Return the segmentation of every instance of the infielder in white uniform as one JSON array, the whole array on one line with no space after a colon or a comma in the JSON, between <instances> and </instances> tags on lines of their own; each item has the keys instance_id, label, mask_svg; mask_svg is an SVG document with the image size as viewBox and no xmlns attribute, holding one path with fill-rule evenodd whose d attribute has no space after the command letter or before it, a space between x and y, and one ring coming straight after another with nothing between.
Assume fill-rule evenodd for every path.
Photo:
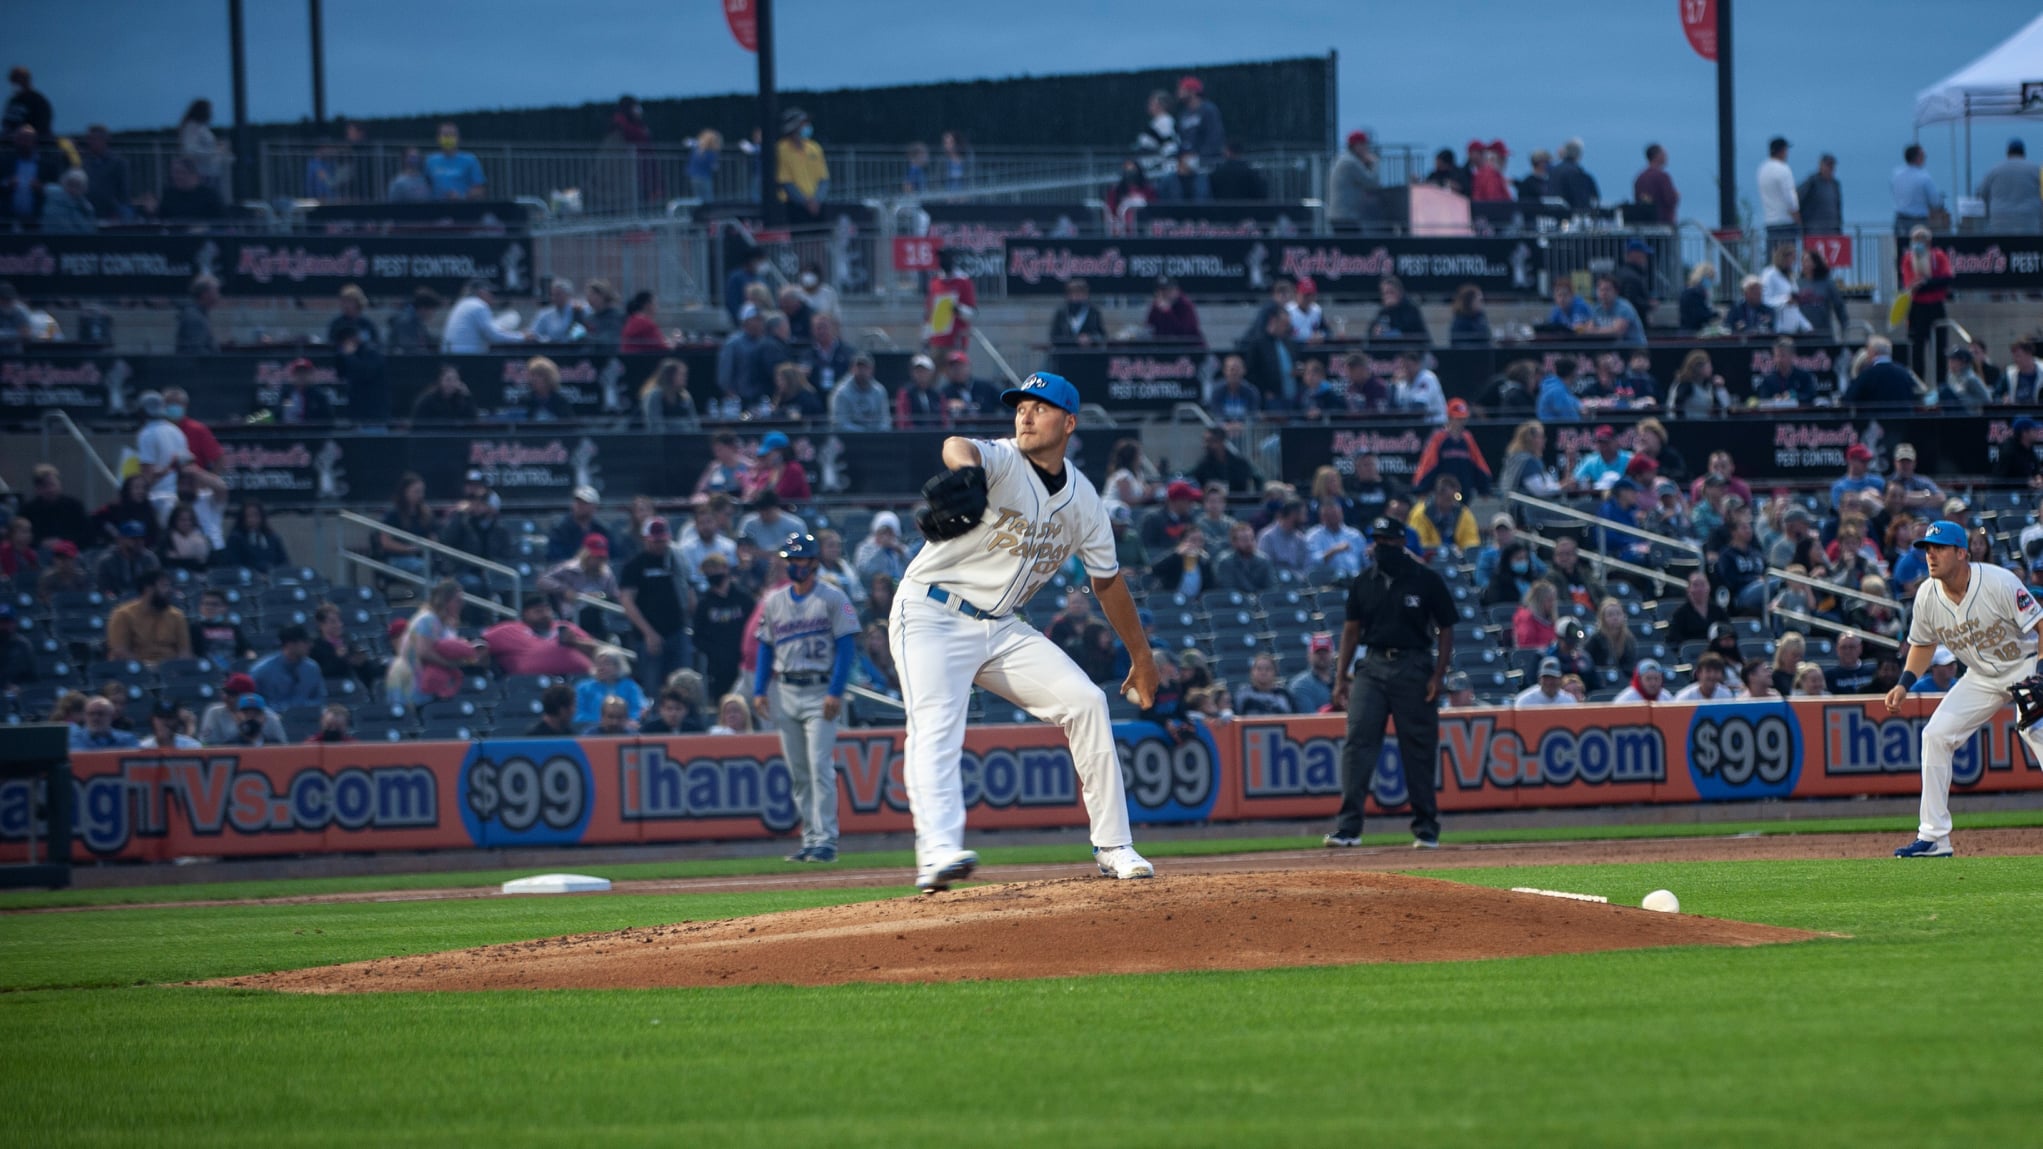
<instances>
[{"instance_id":1,"label":"infielder in white uniform","mask_svg":"<svg viewBox=\"0 0 2043 1149\"><path fill-rule=\"evenodd\" d=\"M928 543L909 565L892 607L889 635L906 709L905 779L917 836L918 888L933 893L969 876L979 859L963 847L965 821L960 764L970 693L974 682L1066 732L1090 820L1095 859L1102 874L1121 879L1153 877L1154 868L1133 849L1125 793L1104 694L1061 649L1016 613L1075 552L1080 558L1104 613L1132 657L1123 693L1146 708L1154 699L1159 677L1132 598L1120 576L1108 514L1092 482L1065 461L1066 443L1077 427L1078 391L1060 376L1036 373L1001 397L1016 413L1012 440L946 439L941 455L947 470L923 488L929 504L917 515Z\"/></svg>"},{"instance_id":2,"label":"infielder in white uniform","mask_svg":"<svg viewBox=\"0 0 2043 1149\"><path fill-rule=\"evenodd\" d=\"M786 561L790 582L767 593L760 607L756 635L759 646L752 705L759 718L777 723L784 757L792 778L792 795L802 822L802 846L787 861L825 863L836 861L838 832L835 759L836 723L855 654L855 639L861 629L854 606L840 590L817 579L821 556L820 544L812 535L791 534L778 552ZM769 696L769 685L777 680L777 687Z\"/></svg>"},{"instance_id":3,"label":"infielder in white uniform","mask_svg":"<svg viewBox=\"0 0 2043 1149\"><path fill-rule=\"evenodd\" d=\"M1949 797L1955 751L2019 693L2015 688L2038 671L2032 633L2043 618L2043 609L2017 576L2001 566L1970 563L1965 529L1955 522L1937 521L1915 546L1924 550L1930 576L1917 590L1902 677L1884 699L1888 712L1896 712L1912 686L1929 667L1937 645L1947 647L1969 670L1941 699L1924 730L1922 749L1922 795L1918 838L1894 853L1900 858L1952 857ZM2022 727L2020 736L2043 763L2043 736L2034 725Z\"/></svg>"}]
</instances>

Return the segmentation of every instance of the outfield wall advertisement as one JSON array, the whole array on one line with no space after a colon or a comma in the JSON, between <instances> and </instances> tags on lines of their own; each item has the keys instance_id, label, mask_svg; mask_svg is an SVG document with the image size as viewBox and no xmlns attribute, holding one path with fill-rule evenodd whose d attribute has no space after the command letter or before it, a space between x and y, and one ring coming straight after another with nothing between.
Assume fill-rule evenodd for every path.
<instances>
[{"instance_id":1,"label":"outfield wall advertisement","mask_svg":"<svg viewBox=\"0 0 2043 1149\"><path fill-rule=\"evenodd\" d=\"M726 840L787 835L797 826L789 776L775 735L655 739L490 740L471 743L382 743L81 754L73 760L78 860L165 860L178 857ZM1916 794L1921 733L1936 700L1914 698L1895 716L1872 698L1469 711L1444 714L1436 785L1444 812L1544 807ZM1179 743L1153 723L1117 723L1114 736L1136 824L1330 817L1339 801L1342 715L1218 722ZM1083 801L1061 731L1033 726L984 726L968 732L961 774L970 824L978 828L1084 826ZM898 729L844 731L837 748L840 820L844 833L910 830ZM2022 748L2009 708L1960 750L1953 775L1960 793L2043 789L2043 773ZM41 839L40 801L27 781L0 783L0 861L22 860L31 831ZM1407 800L1402 762L1394 738L1387 741L1372 781L1372 814L1394 810Z\"/></svg>"}]
</instances>

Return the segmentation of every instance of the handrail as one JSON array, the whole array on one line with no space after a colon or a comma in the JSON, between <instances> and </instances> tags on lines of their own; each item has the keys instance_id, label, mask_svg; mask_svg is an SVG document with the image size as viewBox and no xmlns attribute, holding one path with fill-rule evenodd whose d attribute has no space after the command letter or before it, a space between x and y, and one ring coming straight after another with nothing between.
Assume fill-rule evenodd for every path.
<instances>
[{"instance_id":1,"label":"handrail","mask_svg":"<svg viewBox=\"0 0 2043 1149\"><path fill-rule=\"evenodd\" d=\"M1822 628L1842 636L1847 635L1858 637L1863 641L1876 643L1900 649L1905 645L1904 641L1798 611L1787 609L1777 609L1772 612L1776 616L1805 624L1811 629Z\"/></svg>"},{"instance_id":2,"label":"handrail","mask_svg":"<svg viewBox=\"0 0 2043 1149\"><path fill-rule=\"evenodd\" d=\"M423 588L432 581L427 577L389 565L368 556L343 548L340 557L388 577L414 583ZM463 602L503 616L516 617L519 612L494 600L478 597L463 591L462 596Z\"/></svg>"},{"instance_id":3,"label":"handrail","mask_svg":"<svg viewBox=\"0 0 2043 1149\"><path fill-rule=\"evenodd\" d=\"M516 569L386 524L357 512L343 509L337 512L342 521L370 528L374 532L383 534L428 551L443 555L479 569L508 576L511 580L513 601L523 603L523 575Z\"/></svg>"},{"instance_id":4,"label":"handrail","mask_svg":"<svg viewBox=\"0 0 2043 1149\"><path fill-rule=\"evenodd\" d=\"M1601 567L1610 568L1633 575L1650 578L1662 586L1685 586L1689 575L1651 569L1594 552L1583 552L1584 558L1593 561ZM1556 541L1525 530L1513 537L1524 539L1537 545L1550 549L1555 547Z\"/></svg>"},{"instance_id":5,"label":"handrail","mask_svg":"<svg viewBox=\"0 0 2043 1149\"><path fill-rule=\"evenodd\" d=\"M1897 601L1867 594L1843 584L1816 579L1810 576L1793 574L1782 568L1769 566L1764 573L1766 577L1818 588L1836 595L1876 605L1900 608Z\"/></svg>"},{"instance_id":6,"label":"handrail","mask_svg":"<svg viewBox=\"0 0 2043 1149\"><path fill-rule=\"evenodd\" d=\"M121 485L119 477L103 460L84 433L66 411L61 408L44 411L43 418L45 435L51 422L59 424L84 452L86 457L113 491L118 494Z\"/></svg>"},{"instance_id":7,"label":"handrail","mask_svg":"<svg viewBox=\"0 0 2043 1149\"><path fill-rule=\"evenodd\" d=\"M1635 536L1668 548L1686 551L1700 558L1705 552L1699 544L1602 519L1598 516L1567 505L1537 498L1517 491L1507 492L1507 500L1524 504L1551 514L1562 515L1601 527Z\"/></svg>"},{"instance_id":8,"label":"handrail","mask_svg":"<svg viewBox=\"0 0 2043 1149\"><path fill-rule=\"evenodd\" d=\"M1008 381L1009 385L1019 387L1023 380L980 327L974 325L971 330L974 343L985 350L991 357Z\"/></svg>"},{"instance_id":9,"label":"handrail","mask_svg":"<svg viewBox=\"0 0 2043 1149\"><path fill-rule=\"evenodd\" d=\"M854 684L847 684L846 692L853 696L884 704L897 709L905 710L905 704L903 700Z\"/></svg>"}]
</instances>

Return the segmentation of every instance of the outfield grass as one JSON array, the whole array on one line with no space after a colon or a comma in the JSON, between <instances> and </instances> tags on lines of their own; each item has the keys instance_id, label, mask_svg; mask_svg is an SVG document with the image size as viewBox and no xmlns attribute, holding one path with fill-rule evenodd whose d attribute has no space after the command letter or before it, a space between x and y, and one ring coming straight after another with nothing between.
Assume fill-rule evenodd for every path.
<instances>
[{"instance_id":1,"label":"outfield grass","mask_svg":"<svg viewBox=\"0 0 2043 1149\"><path fill-rule=\"evenodd\" d=\"M1500 961L921 986L304 997L132 984L860 898L860 892L128 910L0 918L0 1013L0 1098L12 1143L218 1145L659 1144L1181 1146L1355 1142L1376 1145L1961 1145L2034 1143L2042 1108L2043 990L2034 974L2043 939L2043 858L1960 858L1953 861L1714 862L1450 871L1450 880L1580 890L1628 902L1664 885L1695 912L1850 934L1850 938L1745 950L1683 949ZM53 984L125 985L129 988L33 989Z\"/></svg>"},{"instance_id":2,"label":"outfield grass","mask_svg":"<svg viewBox=\"0 0 2043 1149\"><path fill-rule=\"evenodd\" d=\"M125 905L433 889L488 887L537 872L535 868L236 881L53 891L0 891L0 910ZM1491 843L1720 837L1741 834L1778 835L1890 831L1903 837L1914 828L1913 816L1816 818L1765 821L1503 829L1460 832L1448 829L1453 843ZM798 872L777 856L724 859L630 863L563 863L561 868L618 881L747 876ZM1142 853L1154 859L1318 848L1321 836L1317 831L1298 836L1140 841ZM1083 862L1085 846L1063 844L1036 846L996 846L978 850L987 865ZM904 888L914 865L912 850L845 852L835 867L839 869L900 869ZM2043 826L2043 810L1988 811L1956 817L1956 829ZM1363 846L1396 846L1409 842L1409 832L1364 835Z\"/></svg>"}]
</instances>

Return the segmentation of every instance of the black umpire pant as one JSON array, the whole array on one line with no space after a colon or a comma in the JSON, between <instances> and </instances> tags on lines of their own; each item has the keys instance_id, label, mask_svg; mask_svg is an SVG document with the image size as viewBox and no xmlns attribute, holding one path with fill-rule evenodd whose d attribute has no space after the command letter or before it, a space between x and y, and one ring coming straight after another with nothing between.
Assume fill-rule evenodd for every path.
<instances>
[{"instance_id":1,"label":"black umpire pant","mask_svg":"<svg viewBox=\"0 0 2043 1149\"><path fill-rule=\"evenodd\" d=\"M1380 758L1388 720L1394 718L1412 816L1411 827L1414 837L1437 841L1440 829L1434 779L1438 767L1439 717L1437 706L1426 697L1433 670L1432 651L1379 651L1372 648L1352 680L1347 707L1347 735L1342 754L1342 799L1333 833L1343 837L1359 837L1362 832L1365 800Z\"/></svg>"}]
</instances>

